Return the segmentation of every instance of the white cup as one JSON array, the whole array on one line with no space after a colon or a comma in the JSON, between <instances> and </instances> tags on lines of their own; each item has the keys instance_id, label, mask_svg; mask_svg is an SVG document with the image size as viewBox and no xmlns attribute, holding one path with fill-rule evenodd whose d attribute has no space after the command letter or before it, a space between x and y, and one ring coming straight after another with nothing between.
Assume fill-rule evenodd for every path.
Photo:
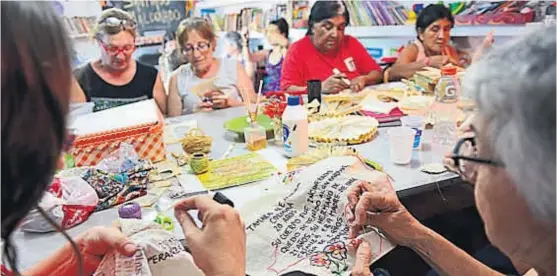
<instances>
[{"instance_id":1,"label":"white cup","mask_svg":"<svg viewBox=\"0 0 557 276\"><path fill-rule=\"evenodd\" d=\"M425 120L423 116L405 116L400 119L402 126L408 127L414 129L416 132L414 137L413 148L413 149L417 150L421 149L422 141L421 143L422 137L422 132L424 128L424 124Z\"/></svg>"},{"instance_id":2,"label":"white cup","mask_svg":"<svg viewBox=\"0 0 557 276\"><path fill-rule=\"evenodd\" d=\"M399 127L391 128L388 132L389 141L390 149L390 156L393 163L402 165L410 163L412 157L414 138L416 130L408 127Z\"/></svg>"}]
</instances>

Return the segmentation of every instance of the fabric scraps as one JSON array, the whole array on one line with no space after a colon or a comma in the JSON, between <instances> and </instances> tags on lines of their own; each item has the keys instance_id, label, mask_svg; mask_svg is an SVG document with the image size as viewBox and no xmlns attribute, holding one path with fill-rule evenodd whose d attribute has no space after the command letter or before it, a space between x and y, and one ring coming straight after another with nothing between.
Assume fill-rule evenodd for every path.
<instances>
[{"instance_id":1,"label":"fabric scraps","mask_svg":"<svg viewBox=\"0 0 557 276\"><path fill-rule=\"evenodd\" d=\"M147 162L143 160L139 160L131 167L125 167L129 170L118 173L112 173L96 168L89 169L80 176L91 185L96 192L99 198L99 201L95 209L95 211L103 210L144 195L147 193L147 187L151 165Z\"/></svg>"}]
</instances>

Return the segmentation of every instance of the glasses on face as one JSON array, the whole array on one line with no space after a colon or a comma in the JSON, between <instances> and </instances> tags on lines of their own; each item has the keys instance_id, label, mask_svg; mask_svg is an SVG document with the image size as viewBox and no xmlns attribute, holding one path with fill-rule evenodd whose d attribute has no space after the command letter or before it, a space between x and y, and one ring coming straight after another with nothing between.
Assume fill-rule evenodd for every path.
<instances>
[{"instance_id":1,"label":"glasses on face","mask_svg":"<svg viewBox=\"0 0 557 276\"><path fill-rule=\"evenodd\" d=\"M103 48L105 51L111 55L117 55L120 53L127 55L131 54L135 49L135 45L133 45L129 44L122 47L118 47L113 45L108 45L104 42L100 40L99 39L100 44Z\"/></svg>"},{"instance_id":2,"label":"glasses on face","mask_svg":"<svg viewBox=\"0 0 557 276\"><path fill-rule=\"evenodd\" d=\"M472 174L475 167L473 163L482 164L500 167L504 167L504 164L498 161L490 160L477 157L477 153L475 137L465 137L458 140L452 153L451 157L453 161L455 166L458 170L458 173L463 176L467 176Z\"/></svg>"},{"instance_id":3,"label":"glasses on face","mask_svg":"<svg viewBox=\"0 0 557 276\"><path fill-rule=\"evenodd\" d=\"M206 42L199 42L196 47L190 44L188 44L183 48L182 49L182 54L187 55L192 55L195 49L196 50L200 52L206 52L210 47L210 43Z\"/></svg>"},{"instance_id":4,"label":"glasses on face","mask_svg":"<svg viewBox=\"0 0 557 276\"><path fill-rule=\"evenodd\" d=\"M107 18L103 20L100 24L106 24L107 26L114 27L121 27L125 29L134 29L136 28L136 24L135 21L131 20L120 19L115 17L107 17Z\"/></svg>"}]
</instances>

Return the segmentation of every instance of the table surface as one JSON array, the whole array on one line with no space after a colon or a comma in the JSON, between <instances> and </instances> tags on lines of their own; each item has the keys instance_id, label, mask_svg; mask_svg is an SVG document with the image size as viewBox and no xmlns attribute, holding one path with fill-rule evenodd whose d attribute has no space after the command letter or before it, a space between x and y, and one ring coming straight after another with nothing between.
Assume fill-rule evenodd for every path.
<instances>
[{"instance_id":1,"label":"table surface","mask_svg":"<svg viewBox=\"0 0 557 276\"><path fill-rule=\"evenodd\" d=\"M362 155L383 165L384 169L394 180L393 184L400 196L417 193L453 183L456 178L455 174L448 172L437 175L430 175L419 171L419 167L425 164L442 162L443 156L447 149L434 145L430 142L432 132L428 130L423 131L423 148L419 151L414 151L411 163L407 165L396 165L390 162L389 146L387 136L387 128L379 128L378 135L370 142L354 146ZM200 113L167 119L167 125L179 124L187 121L196 120L198 125L205 133L213 138L213 144L211 154L211 158L220 158L227 150L232 143L236 145L231 152L230 157L248 152L243 144L235 142L237 139L236 134L229 133L222 127L225 121L245 114L245 108L237 107L206 113ZM66 243L64 237L58 233L35 234L18 231L14 234L14 242L18 249L20 269L29 267L47 256ZM271 195L275 191L281 192L289 189L275 177L265 181L226 189L221 191L235 203L237 208L241 208L244 204L267 195ZM118 217L116 208L111 208L91 215L87 221L67 231L70 236L75 236L94 226L102 225L110 226ZM282 154L282 149L270 142L268 148L260 152L280 170L285 170L286 159ZM158 201L155 208L162 211L173 202L165 193ZM143 208L143 216L149 218L156 215L156 210ZM167 153L181 151L179 144L167 145ZM184 237L178 225L174 231L177 236ZM167 214L173 216L171 209Z\"/></svg>"}]
</instances>

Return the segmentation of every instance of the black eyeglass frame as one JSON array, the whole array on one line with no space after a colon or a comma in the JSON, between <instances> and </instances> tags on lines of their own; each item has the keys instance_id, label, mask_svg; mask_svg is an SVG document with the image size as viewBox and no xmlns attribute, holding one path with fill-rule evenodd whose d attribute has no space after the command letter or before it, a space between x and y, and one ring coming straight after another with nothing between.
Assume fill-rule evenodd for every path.
<instances>
[{"instance_id":1,"label":"black eyeglass frame","mask_svg":"<svg viewBox=\"0 0 557 276\"><path fill-rule=\"evenodd\" d=\"M200 52L204 52L211 48L211 42L202 42L207 44L201 47L199 44L195 46L193 45L192 44L191 49L187 49L186 47L183 47L180 52L184 55L191 55L196 51ZM187 52L187 50L190 50L190 52ZM203 47L204 49L199 49Z\"/></svg>"},{"instance_id":2,"label":"black eyeglass frame","mask_svg":"<svg viewBox=\"0 0 557 276\"><path fill-rule=\"evenodd\" d=\"M458 154L463 144L469 141L474 148L476 146L475 137L463 137L458 140L453 150L451 157L454 162L455 167L462 173L460 166L460 160L464 160L474 162L476 163L489 165L499 167L506 167L502 162L486 159L467 156L463 156Z\"/></svg>"}]
</instances>

